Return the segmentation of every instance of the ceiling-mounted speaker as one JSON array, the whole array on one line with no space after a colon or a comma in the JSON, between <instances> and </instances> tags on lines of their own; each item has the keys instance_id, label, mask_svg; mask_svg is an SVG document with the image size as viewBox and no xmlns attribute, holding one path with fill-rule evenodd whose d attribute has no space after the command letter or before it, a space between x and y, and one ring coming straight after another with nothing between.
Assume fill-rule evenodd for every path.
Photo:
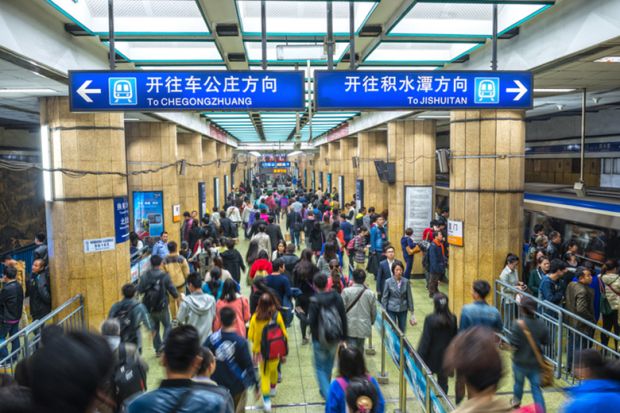
<instances>
[{"instance_id":1,"label":"ceiling-mounted speaker","mask_svg":"<svg viewBox=\"0 0 620 413\"><path fill-rule=\"evenodd\" d=\"M375 37L381 35L382 31L383 30L381 25L377 24L368 24L363 26L359 32L359 37Z\"/></svg>"},{"instance_id":2,"label":"ceiling-mounted speaker","mask_svg":"<svg viewBox=\"0 0 620 413\"><path fill-rule=\"evenodd\" d=\"M450 63L464 63L470 60L470 55L468 54L466 54L454 60Z\"/></svg>"},{"instance_id":3,"label":"ceiling-mounted speaker","mask_svg":"<svg viewBox=\"0 0 620 413\"><path fill-rule=\"evenodd\" d=\"M238 36L239 34L239 29L237 24L233 23L221 23L216 25L216 32L218 36L223 37L229 37Z\"/></svg>"},{"instance_id":4,"label":"ceiling-mounted speaker","mask_svg":"<svg viewBox=\"0 0 620 413\"><path fill-rule=\"evenodd\" d=\"M353 157L352 158L352 164L353 168L358 168L359 166L359 157L355 156Z\"/></svg>"},{"instance_id":5,"label":"ceiling-mounted speaker","mask_svg":"<svg viewBox=\"0 0 620 413\"><path fill-rule=\"evenodd\" d=\"M350 53L348 52L344 54L341 60L343 62L350 62ZM356 62L360 62L360 57L358 53L355 53L355 60Z\"/></svg>"},{"instance_id":6,"label":"ceiling-mounted speaker","mask_svg":"<svg viewBox=\"0 0 620 413\"><path fill-rule=\"evenodd\" d=\"M229 62L244 62L246 61L246 57L245 53L228 53L227 57L228 57Z\"/></svg>"},{"instance_id":7,"label":"ceiling-mounted speaker","mask_svg":"<svg viewBox=\"0 0 620 413\"><path fill-rule=\"evenodd\" d=\"M88 32L83 28L80 26L76 24L67 23L63 26L65 31L73 36L79 37L86 36L94 36L94 35Z\"/></svg>"},{"instance_id":8,"label":"ceiling-mounted speaker","mask_svg":"<svg viewBox=\"0 0 620 413\"><path fill-rule=\"evenodd\" d=\"M186 175L187 165L186 160L181 160L179 167L179 175L184 176Z\"/></svg>"},{"instance_id":9,"label":"ceiling-mounted speaker","mask_svg":"<svg viewBox=\"0 0 620 413\"><path fill-rule=\"evenodd\" d=\"M498 36L498 39L507 40L505 39L510 39L520 34L520 29L518 26L514 28L505 32Z\"/></svg>"}]
</instances>

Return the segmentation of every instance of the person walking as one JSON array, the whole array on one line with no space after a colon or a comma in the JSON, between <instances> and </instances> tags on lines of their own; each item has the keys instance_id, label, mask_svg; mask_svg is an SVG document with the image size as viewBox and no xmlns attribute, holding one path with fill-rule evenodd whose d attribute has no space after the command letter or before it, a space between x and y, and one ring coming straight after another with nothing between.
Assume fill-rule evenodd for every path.
<instances>
[{"instance_id":1,"label":"person walking","mask_svg":"<svg viewBox=\"0 0 620 413\"><path fill-rule=\"evenodd\" d=\"M121 301L117 302L112 305L108 314L109 319L115 318L119 321L120 329L120 338L123 343L129 343L135 345L140 353L142 353L142 338L140 329L141 325L145 326L153 336L155 333L148 312L145 306L135 298L137 290L136 286L131 283L127 283L120 289L123 297Z\"/></svg>"},{"instance_id":2,"label":"person walking","mask_svg":"<svg viewBox=\"0 0 620 413\"><path fill-rule=\"evenodd\" d=\"M228 401L205 386L196 385L191 379L198 373L198 369L202 361L200 336L198 332L193 326L183 325L172 330L165 341L163 363L166 373L166 379L162 380L159 388L139 396L131 401L126 408L127 413L168 413L176 410L185 413L234 413L228 406Z\"/></svg>"},{"instance_id":3,"label":"person walking","mask_svg":"<svg viewBox=\"0 0 620 413\"><path fill-rule=\"evenodd\" d=\"M47 270L45 261L41 258L38 258L33 261L31 274L28 278L26 285L26 297L29 297L29 304L32 321L41 319L51 312L51 295L49 274Z\"/></svg>"},{"instance_id":4,"label":"person walking","mask_svg":"<svg viewBox=\"0 0 620 413\"><path fill-rule=\"evenodd\" d=\"M343 301L340 295L333 291L327 291L327 275L319 271L313 278L313 283L317 293L311 298L308 313L308 321L312 334L313 362L321 396L326 400L328 395L335 355L339 343L345 339L348 334L346 313Z\"/></svg>"},{"instance_id":5,"label":"person walking","mask_svg":"<svg viewBox=\"0 0 620 413\"><path fill-rule=\"evenodd\" d=\"M204 344L214 355L216 359L216 368L211 377L214 381L228 389L233 399L236 413L244 413L247 401L247 389L253 386L256 390L257 397L260 397L260 388L250 353L248 342L245 338L245 333L239 336L237 324L238 317L234 309L229 307L223 307L217 314L217 318L221 321L221 325L208 339Z\"/></svg>"},{"instance_id":6,"label":"person walking","mask_svg":"<svg viewBox=\"0 0 620 413\"><path fill-rule=\"evenodd\" d=\"M594 291L589 286L592 281L592 274L590 269L584 267L580 267L576 275L577 281L570 282L566 290L566 310L593 324L597 324L594 315ZM592 342L586 338L592 338L594 334L594 329L588 325L575 319L571 318L568 323L577 331L583 334L577 334L569 330L568 332L567 355L567 367L569 371L573 368L573 355L583 349L591 347Z\"/></svg>"},{"instance_id":7,"label":"person walking","mask_svg":"<svg viewBox=\"0 0 620 413\"><path fill-rule=\"evenodd\" d=\"M220 316L222 309L229 308L234 311L236 317L234 326L236 332L239 336L246 337L246 325L251 319L249 303L247 299L237 292L237 286L233 280L226 280L223 285L222 294L216 305L216 314L213 323L213 331L219 330L222 326Z\"/></svg>"},{"instance_id":8,"label":"person walking","mask_svg":"<svg viewBox=\"0 0 620 413\"><path fill-rule=\"evenodd\" d=\"M539 407L541 412L545 412L545 401L541 389L540 367L536 353L543 354L542 346L548 344L549 338L549 330L543 320L536 318L536 301L524 295L521 299L519 304L522 316L513 326L511 330L510 343L513 349L513 361L512 365L514 381L512 405L515 409L520 407L524 389L524 383L526 377L530 383L534 403Z\"/></svg>"},{"instance_id":9,"label":"person walking","mask_svg":"<svg viewBox=\"0 0 620 413\"><path fill-rule=\"evenodd\" d=\"M353 270L353 285L344 289L342 295L347 320L348 332L346 340L348 346L358 348L362 353L364 350L364 340L372 335L372 327L377 315L377 300L374 292L365 286L366 274L364 270L360 269Z\"/></svg>"},{"instance_id":10,"label":"person walking","mask_svg":"<svg viewBox=\"0 0 620 413\"><path fill-rule=\"evenodd\" d=\"M392 266L392 270L393 276L386 281L381 300L382 305L385 309L390 317L398 326L402 333L406 333L407 321L407 312L411 313L410 323L413 327L416 323L414 312L414 305L410 282L409 280L403 277L404 269L403 263L395 262Z\"/></svg>"},{"instance_id":11,"label":"person walking","mask_svg":"<svg viewBox=\"0 0 620 413\"><path fill-rule=\"evenodd\" d=\"M246 267L244 263L243 258L237 249L235 249L235 239L227 239L226 242L226 251L222 252L220 256L222 260L224 269L228 270L234 280L240 285L241 279L241 271L246 272Z\"/></svg>"},{"instance_id":12,"label":"person walking","mask_svg":"<svg viewBox=\"0 0 620 413\"><path fill-rule=\"evenodd\" d=\"M5 267L2 279L3 287L0 291L0 344L3 344L7 339L15 335L19 330L19 323L22 317L23 309L24 293L22 287L17 281L17 269L14 267ZM12 341L11 348L12 359L14 360L18 357L18 353L20 348L20 340L16 339ZM0 361L4 361L9 356L8 345L0 348Z\"/></svg>"},{"instance_id":13,"label":"person walking","mask_svg":"<svg viewBox=\"0 0 620 413\"><path fill-rule=\"evenodd\" d=\"M443 242L443 233L440 231L433 231L433 240L430 244L427 254L428 254L429 272L429 283L428 287L429 293L429 297L433 298L436 293L439 292L438 285L440 280L444 279L445 275L447 260L444 243Z\"/></svg>"},{"instance_id":14,"label":"person walking","mask_svg":"<svg viewBox=\"0 0 620 413\"><path fill-rule=\"evenodd\" d=\"M366 379L371 382L374 386L378 396L375 411L377 413L385 413L385 401L378 383L368 372L364 358L363 349L343 345L339 347L338 354L338 376L331 382L325 408L325 413L342 413L347 411L346 404L346 400L347 390L350 382L357 379Z\"/></svg>"},{"instance_id":15,"label":"person walking","mask_svg":"<svg viewBox=\"0 0 620 413\"><path fill-rule=\"evenodd\" d=\"M186 280L190 272L189 265L186 258L182 256L178 253L178 244L174 241L168 242L168 248L169 254L164 258L163 265L163 271L167 272L179 295L186 292ZM178 307L176 301L170 301L170 312L173 320L177 318Z\"/></svg>"},{"instance_id":16,"label":"person walking","mask_svg":"<svg viewBox=\"0 0 620 413\"><path fill-rule=\"evenodd\" d=\"M266 251L268 258L272 252L272 248L270 236L266 232L266 225L262 224L258 226L258 233L253 236L252 239L257 241L259 251Z\"/></svg>"},{"instance_id":17,"label":"person walking","mask_svg":"<svg viewBox=\"0 0 620 413\"><path fill-rule=\"evenodd\" d=\"M395 249L391 246L387 246L385 250L385 259L379 263L378 270L375 274L376 275L377 293L380 301L382 299L382 295L385 287L385 283L388 279L392 278L393 272L393 265L397 262L395 259Z\"/></svg>"},{"instance_id":18,"label":"person walking","mask_svg":"<svg viewBox=\"0 0 620 413\"><path fill-rule=\"evenodd\" d=\"M188 276L187 285L190 294L182 297L178 315L178 319L179 323L193 325L199 333L201 342L205 341L212 331L212 327L215 316L215 311L216 304L215 299L212 295L204 293L202 289L202 280L199 273L193 272Z\"/></svg>"},{"instance_id":19,"label":"person walking","mask_svg":"<svg viewBox=\"0 0 620 413\"><path fill-rule=\"evenodd\" d=\"M315 289L313 283L313 277L319 270L312 260L313 254L311 249L304 249L301 253L300 259L293 269L293 286L301 291L301 295L296 297L295 308L295 312L300 321L300 326L302 337L302 345L307 345L309 342L306 333L308 325L308 321L307 317L311 298L315 293Z\"/></svg>"},{"instance_id":20,"label":"person walking","mask_svg":"<svg viewBox=\"0 0 620 413\"><path fill-rule=\"evenodd\" d=\"M162 345L169 333L171 328L171 323L169 309L168 295L170 295L176 300L180 301L180 295L170 279L170 276L161 269L162 259L160 255L152 255L150 259L151 269L146 272L140 279L138 286L138 292L143 295L142 302L149 313L152 325L155 331L153 338L153 346L157 356L161 355ZM163 340L159 333L161 324L163 327Z\"/></svg>"},{"instance_id":21,"label":"person walking","mask_svg":"<svg viewBox=\"0 0 620 413\"><path fill-rule=\"evenodd\" d=\"M444 357L446 350L451 342L457 334L457 321L455 316L450 311L448 305L448 297L442 293L438 293L433 297L434 313L427 315L424 321L423 330L418 347L418 352L433 374L437 374L437 380L444 393L448 395L448 377L443 367Z\"/></svg>"},{"instance_id":22,"label":"person walking","mask_svg":"<svg viewBox=\"0 0 620 413\"><path fill-rule=\"evenodd\" d=\"M377 271L378 273L378 266L381 260L381 256L388 241L388 236L387 231L384 225L386 220L381 216L377 216L375 223L370 229L370 244L368 270L378 278ZM374 208L370 208L371 209L374 213Z\"/></svg>"},{"instance_id":23,"label":"person walking","mask_svg":"<svg viewBox=\"0 0 620 413\"><path fill-rule=\"evenodd\" d=\"M251 319L248 332L248 339L252 345L252 352L255 361L258 361L259 365L261 388L263 399L263 408L265 412L271 412L271 397L276 396L276 389L278 378L278 364L286 362L286 355L280 355L276 358L270 358L264 357L270 353L271 348L262 348L267 344L263 339L265 328L273 328L272 325L280 330L279 334L283 336L285 341L288 340L288 336L281 313L277 310L277 303L275 299L272 295L264 293L260 296L257 308Z\"/></svg>"},{"instance_id":24,"label":"person walking","mask_svg":"<svg viewBox=\"0 0 620 413\"><path fill-rule=\"evenodd\" d=\"M368 248L366 241L368 237L368 228L361 226L358 230L357 234L352 241L352 248L349 248L349 262L354 264L354 269L365 269L366 259Z\"/></svg>"},{"instance_id":25,"label":"person walking","mask_svg":"<svg viewBox=\"0 0 620 413\"><path fill-rule=\"evenodd\" d=\"M291 242L295 248L299 249L301 248L300 241L300 234L304 226L302 217L299 211L292 208L291 207L288 213L286 223L286 229L290 232Z\"/></svg>"},{"instance_id":26,"label":"person walking","mask_svg":"<svg viewBox=\"0 0 620 413\"><path fill-rule=\"evenodd\" d=\"M417 245L413 239L413 228L407 228L404 235L401 239L401 244L403 255L406 265L404 276L405 278L410 279L412 274L414 259L414 254L416 253L416 247ZM417 251L419 251L418 247Z\"/></svg>"},{"instance_id":27,"label":"person walking","mask_svg":"<svg viewBox=\"0 0 620 413\"><path fill-rule=\"evenodd\" d=\"M606 314L602 314L603 324L603 328L609 332L613 331L616 335L620 335L620 326L618 320L618 314L620 307L620 279L619 266L617 261L612 259L608 259L605 264L602 270L602 274L599 278L602 289L601 293L604 293L609 305L610 312ZM609 343L609 335L601 334L601 343L606 347ZM617 340L615 344L615 349L619 348Z\"/></svg>"}]
</instances>

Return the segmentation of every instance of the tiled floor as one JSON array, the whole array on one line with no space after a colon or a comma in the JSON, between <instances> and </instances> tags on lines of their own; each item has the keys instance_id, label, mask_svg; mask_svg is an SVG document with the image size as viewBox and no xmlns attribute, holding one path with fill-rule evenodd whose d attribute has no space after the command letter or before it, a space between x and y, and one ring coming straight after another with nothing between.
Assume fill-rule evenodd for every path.
<instances>
[{"instance_id":1,"label":"tiled floor","mask_svg":"<svg viewBox=\"0 0 620 413\"><path fill-rule=\"evenodd\" d=\"M319 393L312 365L312 351L310 345L301 346L301 334L297 318L289 330L290 348L288 360L282 367L283 381L278 387L277 396L273 399L274 411L280 410L287 413L312 413L324 411L324 405ZM407 335L410 342L416 347L420 336L425 315L432 312L432 302L428 297L425 289L423 280L414 280L413 287L415 312L418 323L415 327L408 326ZM382 385L383 394L387 402L387 411L392 411L398 407L398 371L390 357L386 355L386 369L389 379L389 384ZM145 356L150 366L148 378L149 389L156 388L164 375L163 369L156 358L150 345L146 344L145 349ZM505 351L502 353L504 361L505 375L498 392L507 398L511 397L513 384L509 353ZM373 343L377 354L366 357L367 367L370 373L376 377L381 369L380 337L375 330L373 336ZM548 412L557 412L564 398L560 388L545 389L545 396ZM407 410L412 412L423 411L420 404L413 399L408 399ZM248 401L248 410L261 410L262 402L254 400L251 394ZM238 247L244 257L248 241L242 240ZM523 404L531 403L531 395L525 394ZM453 381L451 381L449 396L453 398ZM447 290L447 285L442 285L439 289ZM412 397L412 392L408 389L407 397ZM247 288L243 282L245 293L247 296ZM371 275L371 285L375 285ZM526 384L526 392L530 386Z\"/></svg>"}]
</instances>

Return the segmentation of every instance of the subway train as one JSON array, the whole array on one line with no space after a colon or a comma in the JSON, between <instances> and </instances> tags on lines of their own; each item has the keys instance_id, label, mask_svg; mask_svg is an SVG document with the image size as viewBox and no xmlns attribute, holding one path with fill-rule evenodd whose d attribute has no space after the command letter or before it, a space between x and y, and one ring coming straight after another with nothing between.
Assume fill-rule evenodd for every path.
<instances>
[{"instance_id":1,"label":"subway train","mask_svg":"<svg viewBox=\"0 0 620 413\"><path fill-rule=\"evenodd\" d=\"M532 235L534 225L542 223L547 233L553 230L559 231L564 241L573 239L578 242L583 259L591 261L598 266L602 264L608 258L620 259L620 191L615 190L592 188L587 189L585 197L579 197L572 188L565 185L541 184L530 183L525 185L524 201L524 241L528 241ZM446 180L438 182L435 188L436 205L438 209L449 206L449 188Z\"/></svg>"}]
</instances>

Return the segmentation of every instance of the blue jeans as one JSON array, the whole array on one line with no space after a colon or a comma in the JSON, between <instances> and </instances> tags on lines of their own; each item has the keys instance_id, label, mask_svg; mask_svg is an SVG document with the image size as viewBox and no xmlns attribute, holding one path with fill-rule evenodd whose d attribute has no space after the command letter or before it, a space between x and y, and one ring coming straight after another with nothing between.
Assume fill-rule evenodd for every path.
<instances>
[{"instance_id":1,"label":"blue jeans","mask_svg":"<svg viewBox=\"0 0 620 413\"><path fill-rule=\"evenodd\" d=\"M406 266L405 272L404 272L403 276L408 279L410 279L412 275L413 264L414 260L412 256L407 255L405 258Z\"/></svg>"},{"instance_id":2,"label":"blue jeans","mask_svg":"<svg viewBox=\"0 0 620 413\"><path fill-rule=\"evenodd\" d=\"M540 384L540 371L536 368L527 368L518 366L513 362L514 387L513 388L514 399L518 401L522 400L524 389L524 382L526 377L530 383L534 403L538 404L545 412L545 403Z\"/></svg>"},{"instance_id":3,"label":"blue jeans","mask_svg":"<svg viewBox=\"0 0 620 413\"><path fill-rule=\"evenodd\" d=\"M333 369L334 361L338 344L335 344L329 347L324 347L317 341L313 341L313 354L314 366L321 396L326 400L329 393L329 389L331 381L331 374Z\"/></svg>"},{"instance_id":4,"label":"blue jeans","mask_svg":"<svg viewBox=\"0 0 620 413\"><path fill-rule=\"evenodd\" d=\"M388 314L393 321L397 324L400 331L404 333L406 332L407 322L407 311L397 312L389 311L388 309Z\"/></svg>"},{"instance_id":5,"label":"blue jeans","mask_svg":"<svg viewBox=\"0 0 620 413\"><path fill-rule=\"evenodd\" d=\"M2 344L6 341L7 335L10 339L10 337L16 334L19 330L19 323L10 324L2 322L0 325L0 344ZM18 352L20 348L20 341L21 340L17 339L12 342L11 347L12 359L16 360L18 356ZM8 346L1 348L0 351L0 364L9 356Z\"/></svg>"},{"instance_id":6,"label":"blue jeans","mask_svg":"<svg viewBox=\"0 0 620 413\"><path fill-rule=\"evenodd\" d=\"M300 245L300 231L295 231L295 230L291 228L290 231L291 239L291 243L292 243L297 247L301 246Z\"/></svg>"},{"instance_id":7,"label":"blue jeans","mask_svg":"<svg viewBox=\"0 0 620 413\"><path fill-rule=\"evenodd\" d=\"M153 338L153 343L154 351L157 352L161 351L163 345L171 329L171 323L169 311L167 305L164 310L157 312L153 312L149 314L151 318L151 322L153 327L155 331L155 335ZM160 338L160 323L163 327L163 337Z\"/></svg>"}]
</instances>

